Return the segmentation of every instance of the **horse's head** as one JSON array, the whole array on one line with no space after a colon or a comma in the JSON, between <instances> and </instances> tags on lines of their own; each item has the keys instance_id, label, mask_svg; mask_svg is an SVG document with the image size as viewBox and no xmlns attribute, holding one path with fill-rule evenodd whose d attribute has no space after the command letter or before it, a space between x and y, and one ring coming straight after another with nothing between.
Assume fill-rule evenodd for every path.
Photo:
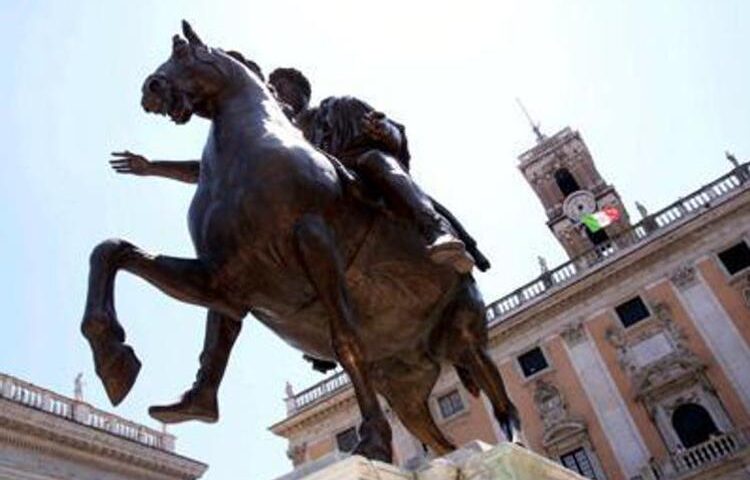
<instances>
[{"instance_id":1,"label":"horse's head","mask_svg":"<svg viewBox=\"0 0 750 480\"><path fill-rule=\"evenodd\" d=\"M182 24L184 39L178 35L173 36L172 52L168 60L164 63L152 74L147 77L142 88L142 106L148 112L167 115L176 123L181 124L188 122L193 113L206 118L212 118L221 99L251 80L244 66L220 50L211 48L204 44L187 22L183 20Z\"/></svg>"}]
</instances>

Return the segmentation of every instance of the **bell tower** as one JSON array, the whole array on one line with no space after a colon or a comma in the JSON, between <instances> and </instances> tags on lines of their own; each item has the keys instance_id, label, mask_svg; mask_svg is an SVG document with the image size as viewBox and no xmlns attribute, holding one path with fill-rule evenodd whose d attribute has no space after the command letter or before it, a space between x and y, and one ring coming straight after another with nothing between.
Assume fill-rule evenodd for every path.
<instances>
[{"instance_id":1,"label":"bell tower","mask_svg":"<svg viewBox=\"0 0 750 480\"><path fill-rule=\"evenodd\" d=\"M575 257L598 245L606 245L611 238L630 227L629 217L615 188L605 182L597 170L591 155L579 133L567 127L550 137L544 136L532 122L537 139L537 145L520 155L519 169L538 196L546 212L548 226L571 258ZM583 215L600 211L606 207L615 207L620 213L619 220L595 232L592 231L580 222Z\"/></svg>"}]
</instances>

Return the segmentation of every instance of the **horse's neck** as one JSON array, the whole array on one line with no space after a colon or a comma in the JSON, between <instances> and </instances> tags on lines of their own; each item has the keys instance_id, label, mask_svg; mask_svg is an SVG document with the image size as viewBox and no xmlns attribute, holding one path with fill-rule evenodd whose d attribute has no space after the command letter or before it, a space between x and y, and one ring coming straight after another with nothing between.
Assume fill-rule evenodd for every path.
<instances>
[{"instance_id":1,"label":"horse's neck","mask_svg":"<svg viewBox=\"0 0 750 480\"><path fill-rule=\"evenodd\" d=\"M247 84L221 99L218 103L213 121L213 132L221 134L222 136L240 134L244 136L253 135L262 135L266 134L264 125L279 119L287 120L278 104L264 87L254 82L248 82Z\"/></svg>"},{"instance_id":2,"label":"horse's neck","mask_svg":"<svg viewBox=\"0 0 750 480\"><path fill-rule=\"evenodd\" d=\"M286 121L283 113L274 99L270 97L266 90L256 85L251 85L221 99L216 108L203 157L204 162L211 165L211 170L227 168L239 158L247 158L247 156L236 156L237 152L243 152L250 153L269 132L269 126L275 124L278 117Z\"/></svg>"}]
</instances>

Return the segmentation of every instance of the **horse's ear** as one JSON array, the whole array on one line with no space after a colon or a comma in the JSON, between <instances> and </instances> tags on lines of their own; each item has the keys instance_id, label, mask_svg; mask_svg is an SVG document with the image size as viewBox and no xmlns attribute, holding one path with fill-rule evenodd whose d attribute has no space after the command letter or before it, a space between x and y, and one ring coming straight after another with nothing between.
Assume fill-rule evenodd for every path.
<instances>
[{"instance_id":1,"label":"horse's ear","mask_svg":"<svg viewBox=\"0 0 750 480\"><path fill-rule=\"evenodd\" d=\"M198 36L195 32L191 26L186 20L182 20L182 27L183 33L185 37L191 45L205 46L205 45Z\"/></svg>"}]
</instances>

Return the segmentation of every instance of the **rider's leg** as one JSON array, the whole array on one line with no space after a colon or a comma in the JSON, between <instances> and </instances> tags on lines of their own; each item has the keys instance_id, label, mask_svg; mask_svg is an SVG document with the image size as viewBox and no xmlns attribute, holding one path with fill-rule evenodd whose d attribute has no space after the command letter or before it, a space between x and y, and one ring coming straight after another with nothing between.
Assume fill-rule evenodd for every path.
<instances>
[{"instance_id":1,"label":"rider's leg","mask_svg":"<svg viewBox=\"0 0 750 480\"><path fill-rule=\"evenodd\" d=\"M477 268L481 271L487 271L491 266L489 259L479 250L476 241L465 229L459 220L454 216L450 210L432 197L430 198L436 211L448 221L456 232L459 238L465 245L467 251L471 254L475 261Z\"/></svg>"},{"instance_id":2,"label":"rider's leg","mask_svg":"<svg viewBox=\"0 0 750 480\"><path fill-rule=\"evenodd\" d=\"M210 423L216 422L219 417L217 394L234 344L241 330L242 323L210 309L207 316L203 350L200 356L200 366L193 386L183 394L181 400L173 404L162 406L152 406L149 410L149 415L165 424L177 423L192 420L198 420Z\"/></svg>"},{"instance_id":3,"label":"rider's leg","mask_svg":"<svg viewBox=\"0 0 750 480\"><path fill-rule=\"evenodd\" d=\"M436 263L448 263L461 273L469 273L473 266L473 260L466 252L464 244L456 238L446 220L437 213L430 198L417 186L396 159L378 150L371 150L358 157L355 161L356 170L368 181L373 183L383 195L389 207L395 212L415 222L426 241L429 255Z\"/></svg>"}]
</instances>

